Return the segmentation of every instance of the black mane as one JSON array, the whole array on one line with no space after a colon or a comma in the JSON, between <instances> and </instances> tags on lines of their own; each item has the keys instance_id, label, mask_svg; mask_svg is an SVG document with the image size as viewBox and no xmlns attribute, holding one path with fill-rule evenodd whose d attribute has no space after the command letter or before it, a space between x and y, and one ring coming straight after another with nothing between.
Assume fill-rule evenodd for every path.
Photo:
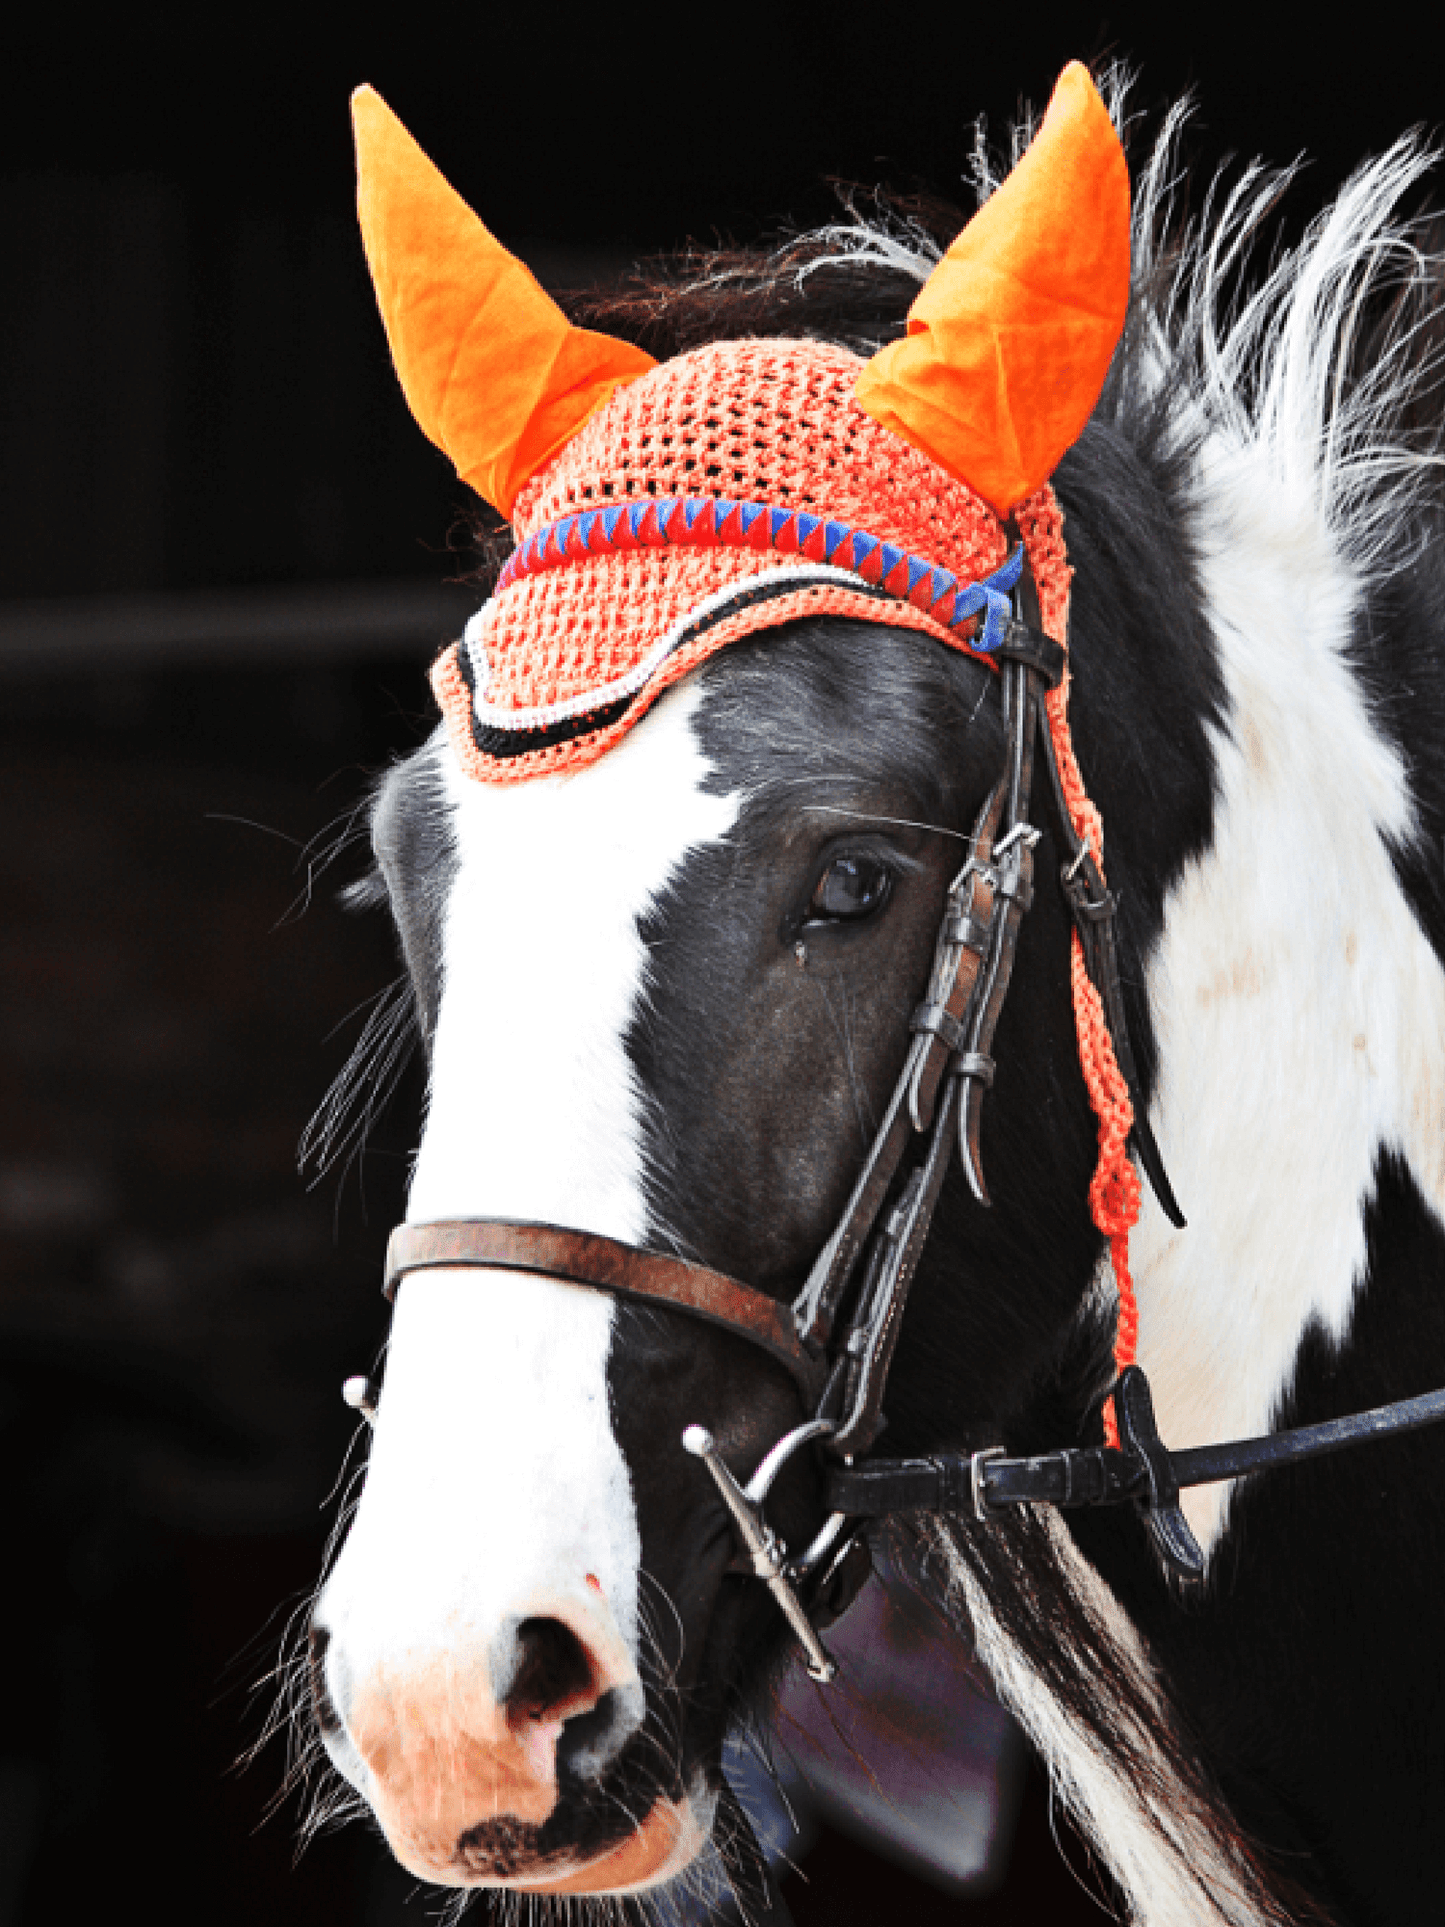
<instances>
[{"instance_id":1,"label":"black mane","mask_svg":"<svg viewBox=\"0 0 1445 1927\"><path fill-rule=\"evenodd\" d=\"M867 355L904 332L907 313L919 287L917 262L936 260L966 222L968 214L940 198L905 197L840 189L844 221L835 226L750 247L689 248L643 260L614 287L561 294L560 300L574 322L632 342L663 361L717 341L750 338L818 338ZM847 252L864 233L872 238L874 252L862 257ZM897 259L890 265L885 249L895 247Z\"/></svg>"}]
</instances>

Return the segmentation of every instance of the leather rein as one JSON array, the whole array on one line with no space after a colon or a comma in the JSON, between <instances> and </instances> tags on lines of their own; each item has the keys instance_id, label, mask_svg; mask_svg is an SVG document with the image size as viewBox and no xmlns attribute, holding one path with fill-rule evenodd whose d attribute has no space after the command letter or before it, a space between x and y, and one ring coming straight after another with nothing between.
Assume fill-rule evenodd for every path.
<instances>
[{"instance_id":1,"label":"leather rein","mask_svg":"<svg viewBox=\"0 0 1445 1927\"><path fill-rule=\"evenodd\" d=\"M1034 897L1033 853L1041 832L1029 821L1036 749L1045 762L1064 859L1060 877L1135 1112L1130 1145L1171 1222L1185 1225L1148 1123L1120 991L1114 923L1117 905L1068 812L1043 701L1065 671L1065 650L1043 632L1028 558L997 651L1007 743L1005 766L976 819L968 858L947 891L927 993L911 1016L909 1054L843 1213L791 1307L710 1268L567 1228L501 1219L400 1225L390 1236L384 1287L389 1299L407 1273L430 1267L520 1270L664 1306L743 1336L791 1374L808 1418L773 1448L745 1486L736 1480L702 1427L690 1427L682 1443L706 1463L732 1516L748 1570L766 1582L803 1645L808 1672L825 1681L837 1670L817 1630L843 1611L869 1572L865 1522L905 1512L971 1509L982 1519L1020 1502L1067 1506L1130 1503L1140 1511L1165 1568L1184 1579L1201 1578L1205 1561L1179 1506L1179 1489L1290 1463L1445 1419L1445 1390L1350 1418L1258 1439L1170 1454L1159 1439L1146 1377L1132 1365L1113 1387L1120 1445L1010 1459L1001 1448L915 1460L864 1459L884 1426L883 1395L908 1297L955 1145L974 1197L989 1204L979 1147L983 1099L994 1080L993 1039L1010 983L1022 920ZM793 1454L816 1441L827 1449L823 1491L828 1520L804 1553L790 1557L763 1516L768 1490ZM371 1386L352 1379L347 1398L374 1416Z\"/></svg>"}]
</instances>

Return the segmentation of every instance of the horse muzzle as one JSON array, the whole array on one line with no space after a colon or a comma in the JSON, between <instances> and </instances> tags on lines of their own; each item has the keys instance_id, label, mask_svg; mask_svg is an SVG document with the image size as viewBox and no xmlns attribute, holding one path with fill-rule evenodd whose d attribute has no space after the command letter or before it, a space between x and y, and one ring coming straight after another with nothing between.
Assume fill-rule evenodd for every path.
<instances>
[{"instance_id":1,"label":"horse muzzle","mask_svg":"<svg viewBox=\"0 0 1445 1927\"><path fill-rule=\"evenodd\" d=\"M325 1744L338 1767L367 1798L398 1860L421 1879L448 1886L501 1886L556 1893L623 1892L669 1878L691 1859L706 1837L688 1799L663 1793L641 1815L625 1756L645 1717L643 1688L602 1597L530 1601L529 1612L492 1634L355 1667L342 1639L314 1634L313 1692Z\"/></svg>"}]
</instances>

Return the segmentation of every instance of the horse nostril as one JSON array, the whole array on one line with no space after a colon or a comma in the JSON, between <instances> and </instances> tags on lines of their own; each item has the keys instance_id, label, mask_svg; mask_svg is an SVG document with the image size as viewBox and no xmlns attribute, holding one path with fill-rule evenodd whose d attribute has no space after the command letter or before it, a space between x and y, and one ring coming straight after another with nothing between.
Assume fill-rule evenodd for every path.
<instances>
[{"instance_id":1,"label":"horse nostril","mask_svg":"<svg viewBox=\"0 0 1445 1927\"><path fill-rule=\"evenodd\" d=\"M591 1709L597 1696L592 1662L581 1640L561 1621L541 1617L522 1620L517 1626L514 1664L510 1682L500 1697L510 1720L561 1718Z\"/></svg>"},{"instance_id":2,"label":"horse nostril","mask_svg":"<svg viewBox=\"0 0 1445 1927\"><path fill-rule=\"evenodd\" d=\"M582 1638L562 1621L541 1616L522 1620L515 1629L511 1680L499 1698L509 1725L518 1737L545 1727L558 1775L564 1779L597 1781L644 1718L645 1706L639 1682L604 1687L602 1671Z\"/></svg>"}]
</instances>

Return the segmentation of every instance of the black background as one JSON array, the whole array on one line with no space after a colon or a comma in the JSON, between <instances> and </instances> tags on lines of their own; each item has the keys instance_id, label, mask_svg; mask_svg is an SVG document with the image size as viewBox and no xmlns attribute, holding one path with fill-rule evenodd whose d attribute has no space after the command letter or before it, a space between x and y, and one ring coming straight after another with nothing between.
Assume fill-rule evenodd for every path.
<instances>
[{"instance_id":1,"label":"black background","mask_svg":"<svg viewBox=\"0 0 1445 1927\"><path fill-rule=\"evenodd\" d=\"M451 526L448 473L410 424L387 372L353 227L348 92L369 78L504 241L547 263L613 266L628 253L723 235L750 240L782 220L810 221L834 212L829 178L958 195L975 115L1000 132L1021 98L1041 102L1067 58L1122 59L1140 71L1134 99L1146 116L1191 86L1198 92L1197 153L1206 166L1228 151L1312 160L1286 210L1296 226L1364 155L1441 112L1433 60L1399 9L1339 14L1343 31L1321 32L1322 15L1211 7L1186 21L1157 6L1103 16L1061 7L953 8L916 15L843 4L789 9L413 9L405 28L326 35L304 21L283 31L143 12L72 30L66 12L9 40L0 133L7 294L0 320L6 437L0 587L14 595L428 571Z\"/></svg>"},{"instance_id":2,"label":"black background","mask_svg":"<svg viewBox=\"0 0 1445 1927\"><path fill-rule=\"evenodd\" d=\"M142 1900L152 1921L384 1922L402 1903L365 1828L323 1838L293 1867L294 1801L259 1826L285 1767L280 1743L242 1774L231 1763L258 1730L285 1617L320 1566L330 1487L352 1429L334 1389L381 1341L378 1253L399 1201L419 1095L412 1075L360 1171L304 1189L294 1144L397 965L381 923L343 917L334 892L362 863L353 845L309 891L310 859L344 836L369 776L429 729L424 646L392 657L144 668L94 655L15 673L4 656L5 620L34 600L454 576L468 569L463 492L409 420L389 371L354 232L347 93L374 83L490 225L555 283L617 273L633 254L830 217L833 179L966 197L962 176L976 114L999 135L1021 96L1040 104L1067 58L1129 61L1144 122L1191 85L1200 100L1191 147L1201 179L1229 153L1311 159L1281 211L1293 236L1355 164L1415 123L1445 119L1429 15L1033 7L922 14L891 7L413 8L384 32L159 9L97 23L56 7L6 31L0 86L0 705L4 1002L0 1020L0 1424L7 1457L3 1655L14 1670L0 1732L0 1925L89 1919ZM1091 1909L1056 1861L1035 1782L1004 1897L947 1910L832 1840L816 1849L799 1919L847 1923L892 1904L910 1915L1058 1921Z\"/></svg>"}]
</instances>

